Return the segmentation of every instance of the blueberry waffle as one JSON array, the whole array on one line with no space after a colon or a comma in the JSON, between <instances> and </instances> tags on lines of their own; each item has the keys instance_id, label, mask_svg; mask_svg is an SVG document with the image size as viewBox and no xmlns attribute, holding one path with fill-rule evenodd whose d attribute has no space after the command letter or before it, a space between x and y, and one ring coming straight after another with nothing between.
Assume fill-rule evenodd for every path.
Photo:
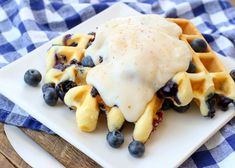
<instances>
[{"instance_id":1,"label":"blueberry waffle","mask_svg":"<svg viewBox=\"0 0 235 168\"><path fill-rule=\"evenodd\" d=\"M185 106L189 104L193 99L198 106L199 106L201 114L207 117L214 117L215 113L215 103L223 110L227 110L229 103L232 103L235 99L235 85L233 79L225 69L223 65L207 43L203 37L193 24L189 21L185 19L168 19L175 23L181 27L183 32L180 37L181 40L185 41L191 49L192 55L192 61L187 72L179 72L161 89L158 92L159 97L171 99L173 101L175 106Z\"/></svg>"},{"instance_id":2,"label":"blueberry waffle","mask_svg":"<svg viewBox=\"0 0 235 168\"><path fill-rule=\"evenodd\" d=\"M141 157L144 152L144 144L148 139L151 133L162 120L162 111L172 107L177 111L181 112L187 110L193 99L199 107L202 115L213 118L215 111L215 103L223 110L227 110L228 104L234 101L235 97L235 87L233 79L231 77L194 25L187 20L183 19L168 19L167 24L165 20L157 16L150 16L150 21L154 17L164 26L158 28L160 32L165 38L170 38L165 33L173 37L172 44L177 47L178 43L184 43L183 47L191 57L185 58L187 68L177 69L177 72L156 90L154 94L144 106L140 116L135 120L128 120L122 110L120 104L112 104L105 101L102 87L98 85L98 88L87 79L90 72L103 64L108 64L104 53L113 47L107 48L101 46L105 43L101 39L95 38L95 34L83 35L67 35L58 40L51 48L48 53L46 61L47 67L45 82L57 89L59 96L69 108L76 110L76 120L80 131L91 132L95 130L100 112L104 112L106 114L109 133L107 135L107 140L111 147L117 148L123 143L124 139L121 129L125 121L133 122L135 126L133 134L133 139L128 148L130 153L135 157ZM110 39L105 39L109 46L114 41L115 45L124 48L131 44L119 41L115 42L115 36L109 35L112 41L107 41ZM102 52L99 52L95 58L90 55L85 55L88 46L92 45L90 51L100 46ZM128 21L131 25L131 20L120 20L104 26L106 31L111 27L118 27L122 21ZM132 71L126 71L128 75L123 77L127 79L138 81L139 80ZM148 19L143 16L141 22L141 27L144 24L148 25ZM98 37L105 37L105 32L99 32ZM136 39L135 34L130 41L135 44ZM100 80L105 80L104 75ZM134 18L134 22L140 23ZM161 74L166 70L160 70ZM172 26L176 29L171 31ZM179 56L183 57L182 52ZM109 92L113 91L111 87ZM112 63L112 67L116 67ZM134 100L136 96L132 96ZM168 43L163 44L168 46ZM95 44L92 44L93 40Z\"/></svg>"}]
</instances>

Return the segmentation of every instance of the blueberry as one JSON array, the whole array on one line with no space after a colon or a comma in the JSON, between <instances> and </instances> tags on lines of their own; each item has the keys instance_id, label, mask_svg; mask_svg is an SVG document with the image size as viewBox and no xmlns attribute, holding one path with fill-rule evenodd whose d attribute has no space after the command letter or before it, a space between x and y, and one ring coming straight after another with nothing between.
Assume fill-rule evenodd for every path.
<instances>
[{"instance_id":1,"label":"blueberry","mask_svg":"<svg viewBox=\"0 0 235 168\"><path fill-rule=\"evenodd\" d=\"M77 85L76 83L72 81L67 80L65 81L64 81L58 84L55 89L56 89L57 92L60 99L63 101L64 99L65 94L72 88L77 86Z\"/></svg>"},{"instance_id":2,"label":"blueberry","mask_svg":"<svg viewBox=\"0 0 235 168\"><path fill-rule=\"evenodd\" d=\"M59 70L64 71L68 66L61 63L60 63L56 65L55 64L54 68Z\"/></svg>"},{"instance_id":3,"label":"blueberry","mask_svg":"<svg viewBox=\"0 0 235 168\"><path fill-rule=\"evenodd\" d=\"M99 56L99 63L102 63L103 61L103 57L101 56Z\"/></svg>"},{"instance_id":4,"label":"blueberry","mask_svg":"<svg viewBox=\"0 0 235 168\"><path fill-rule=\"evenodd\" d=\"M89 32L88 35L91 35L95 36L97 34L94 32Z\"/></svg>"},{"instance_id":5,"label":"blueberry","mask_svg":"<svg viewBox=\"0 0 235 168\"><path fill-rule=\"evenodd\" d=\"M75 47L79 44L77 42L72 42L69 46Z\"/></svg>"},{"instance_id":6,"label":"blueberry","mask_svg":"<svg viewBox=\"0 0 235 168\"><path fill-rule=\"evenodd\" d=\"M235 82L235 69L234 69L230 71L230 75L233 79Z\"/></svg>"},{"instance_id":7,"label":"blueberry","mask_svg":"<svg viewBox=\"0 0 235 168\"><path fill-rule=\"evenodd\" d=\"M56 54L54 55L55 59L55 65L60 64L65 64L67 61L67 57L65 55L57 54Z\"/></svg>"},{"instance_id":8,"label":"blueberry","mask_svg":"<svg viewBox=\"0 0 235 168\"><path fill-rule=\"evenodd\" d=\"M217 98L217 102L218 100L217 104L220 108L222 111L227 111L228 109L228 105L233 102L233 100L227 97L222 95L218 95Z\"/></svg>"},{"instance_id":9,"label":"blueberry","mask_svg":"<svg viewBox=\"0 0 235 168\"><path fill-rule=\"evenodd\" d=\"M175 106L174 104L173 108L175 111L180 112L180 113L185 112L190 108L190 104L183 106Z\"/></svg>"},{"instance_id":10,"label":"blueberry","mask_svg":"<svg viewBox=\"0 0 235 168\"><path fill-rule=\"evenodd\" d=\"M51 106L55 106L58 100L58 95L55 89L50 87L51 88L47 88L45 92L43 94L44 101L49 105Z\"/></svg>"},{"instance_id":11,"label":"blueberry","mask_svg":"<svg viewBox=\"0 0 235 168\"><path fill-rule=\"evenodd\" d=\"M46 92L47 89L50 88L55 88L55 83L45 83L42 87L42 91L43 93Z\"/></svg>"},{"instance_id":12,"label":"blueberry","mask_svg":"<svg viewBox=\"0 0 235 168\"><path fill-rule=\"evenodd\" d=\"M81 65L81 62L77 61L79 60L74 59L72 60L71 60L70 64L77 65Z\"/></svg>"},{"instance_id":13,"label":"blueberry","mask_svg":"<svg viewBox=\"0 0 235 168\"><path fill-rule=\"evenodd\" d=\"M212 118L215 116L215 110L216 112L215 108L216 100L216 95L209 95L209 97L206 101L206 102L208 109L208 113L207 117Z\"/></svg>"},{"instance_id":14,"label":"blueberry","mask_svg":"<svg viewBox=\"0 0 235 168\"><path fill-rule=\"evenodd\" d=\"M116 130L116 131L109 132L106 137L106 139L110 146L114 148L118 148L122 145L124 141L124 137L122 133L120 131Z\"/></svg>"},{"instance_id":15,"label":"blueberry","mask_svg":"<svg viewBox=\"0 0 235 168\"><path fill-rule=\"evenodd\" d=\"M165 99L162 105L161 109L164 110L168 110L168 109L172 108L173 104L172 100L169 99Z\"/></svg>"},{"instance_id":16,"label":"blueberry","mask_svg":"<svg viewBox=\"0 0 235 168\"><path fill-rule=\"evenodd\" d=\"M198 38L196 39L195 39L191 42L191 46L195 52L206 52L207 50L207 42L206 44L205 40Z\"/></svg>"},{"instance_id":17,"label":"blueberry","mask_svg":"<svg viewBox=\"0 0 235 168\"><path fill-rule=\"evenodd\" d=\"M40 82L42 78L41 74L38 70L32 69L30 69L26 71L24 75L24 80L28 85L33 86L37 86Z\"/></svg>"},{"instance_id":18,"label":"blueberry","mask_svg":"<svg viewBox=\"0 0 235 168\"><path fill-rule=\"evenodd\" d=\"M99 94L96 88L94 87L92 87L91 94L92 97L95 97Z\"/></svg>"},{"instance_id":19,"label":"blueberry","mask_svg":"<svg viewBox=\"0 0 235 168\"><path fill-rule=\"evenodd\" d=\"M128 147L129 152L132 156L137 158L142 157L145 151L145 148L144 144L138 141L135 141L135 140L131 142Z\"/></svg>"},{"instance_id":20,"label":"blueberry","mask_svg":"<svg viewBox=\"0 0 235 168\"><path fill-rule=\"evenodd\" d=\"M189 73L195 73L196 72L196 68L195 64L191 61L187 71Z\"/></svg>"},{"instance_id":21,"label":"blueberry","mask_svg":"<svg viewBox=\"0 0 235 168\"><path fill-rule=\"evenodd\" d=\"M82 60L82 62L81 62L84 67L94 67L95 65L91 57L89 56L85 56Z\"/></svg>"},{"instance_id":22,"label":"blueberry","mask_svg":"<svg viewBox=\"0 0 235 168\"><path fill-rule=\"evenodd\" d=\"M169 81L164 85L166 86L164 86L157 92L157 96L160 98L176 96L178 91L178 87L177 83L176 83L171 80Z\"/></svg>"},{"instance_id":23,"label":"blueberry","mask_svg":"<svg viewBox=\"0 0 235 168\"><path fill-rule=\"evenodd\" d=\"M63 44L66 45L67 45L67 41L72 38L72 35L70 34L68 34L64 36L63 40Z\"/></svg>"}]
</instances>

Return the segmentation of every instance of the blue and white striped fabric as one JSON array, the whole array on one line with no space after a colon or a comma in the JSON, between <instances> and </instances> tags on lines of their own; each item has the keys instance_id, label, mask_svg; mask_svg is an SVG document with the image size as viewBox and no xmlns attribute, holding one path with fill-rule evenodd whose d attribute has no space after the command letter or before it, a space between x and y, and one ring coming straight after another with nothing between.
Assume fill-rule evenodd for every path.
<instances>
[{"instance_id":1,"label":"blue and white striped fabric","mask_svg":"<svg viewBox=\"0 0 235 168\"><path fill-rule=\"evenodd\" d=\"M118 1L112 0L63 0L47 0L43 1L17 0L0 0L0 68L10 63L38 47L42 44L100 12L108 7ZM160 14L166 17L180 17L190 19L199 29L215 51L225 56L235 57L235 10L229 2L225 0L190 0L186 2L182 0L126 0L125 2L131 7L143 13L155 13ZM181 167L217 167L235 167L235 119L233 119L213 137L189 158ZM14 125L21 126L53 133L50 130L31 117L11 101L0 95L0 121ZM4 82L4 79L0 79L0 82Z\"/></svg>"}]
</instances>

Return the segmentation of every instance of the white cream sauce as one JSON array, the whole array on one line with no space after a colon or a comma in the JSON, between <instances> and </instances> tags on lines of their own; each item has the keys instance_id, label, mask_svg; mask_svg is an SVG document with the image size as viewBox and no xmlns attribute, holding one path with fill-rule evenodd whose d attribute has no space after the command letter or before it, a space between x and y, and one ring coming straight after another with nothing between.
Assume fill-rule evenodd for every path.
<instances>
[{"instance_id":1,"label":"white cream sauce","mask_svg":"<svg viewBox=\"0 0 235 168\"><path fill-rule=\"evenodd\" d=\"M179 36L182 32L181 28L174 23L170 22L158 15L144 15L140 16L113 19L98 27L95 40L91 46L87 50L85 54L87 56L91 56L96 66L89 71L86 79L87 83L93 85L98 91L100 95L106 104L111 107L115 105L119 107L127 121L134 122L141 116L147 104L152 98L156 91L161 87L178 72L187 70L190 61L192 57L191 53L185 42L179 40ZM99 64L99 57L103 56L103 62Z\"/></svg>"}]
</instances>

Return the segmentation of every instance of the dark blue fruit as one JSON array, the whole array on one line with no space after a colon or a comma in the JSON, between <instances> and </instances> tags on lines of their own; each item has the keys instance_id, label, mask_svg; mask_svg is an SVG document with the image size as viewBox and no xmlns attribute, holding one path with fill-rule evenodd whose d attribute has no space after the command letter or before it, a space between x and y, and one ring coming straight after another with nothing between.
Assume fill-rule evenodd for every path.
<instances>
[{"instance_id":1,"label":"dark blue fruit","mask_svg":"<svg viewBox=\"0 0 235 168\"><path fill-rule=\"evenodd\" d=\"M207 50L207 44L203 39L197 38L198 39L194 39L191 43L191 46L195 52L201 52L199 53L203 52L206 52Z\"/></svg>"},{"instance_id":2,"label":"dark blue fruit","mask_svg":"<svg viewBox=\"0 0 235 168\"><path fill-rule=\"evenodd\" d=\"M234 69L230 71L230 75L233 79L235 82L235 69Z\"/></svg>"},{"instance_id":3,"label":"dark blue fruit","mask_svg":"<svg viewBox=\"0 0 235 168\"><path fill-rule=\"evenodd\" d=\"M173 107L173 103L172 100L168 99L165 99L162 105L161 110L167 110Z\"/></svg>"},{"instance_id":4,"label":"dark blue fruit","mask_svg":"<svg viewBox=\"0 0 235 168\"><path fill-rule=\"evenodd\" d=\"M227 97L222 95L218 95L217 98L217 104L220 108L222 111L227 111L228 109L228 105L233 102L233 100Z\"/></svg>"},{"instance_id":5,"label":"dark blue fruit","mask_svg":"<svg viewBox=\"0 0 235 168\"><path fill-rule=\"evenodd\" d=\"M45 83L42 87L42 91L43 93L46 92L47 89L50 88L55 88L55 83Z\"/></svg>"},{"instance_id":6,"label":"dark blue fruit","mask_svg":"<svg viewBox=\"0 0 235 168\"><path fill-rule=\"evenodd\" d=\"M63 39L63 44L66 45L67 45L67 42L70 38L71 40L72 35L70 34L66 34Z\"/></svg>"},{"instance_id":7,"label":"dark blue fruit","mask_svg":"<svg viewBox=\"0 0 235 168\"><path fill-rule=\"evenodd\" d=\"M114 148L118 148L122 145L124 141L124 137L122 133L120 131L116 130L116 131L109 132L106 137L106 139L110 146Z\"/></svg>"},{"instance_id":8,"label":"dark blue fruit","mask_svg":"<svg viewBox=\"0 0 235 168\"><path fill-rule=\"evenodd\" d=\"M145 148L144 144L138 141L135 141L135 140L131 142L128 147L129 152L132 156L137 158L142 157L145 151Z\"/></svg>"},{"instance_id":9,"label":"dark blue fruit","mask_svg":"<svg viewBox=\"0 0 235 168\"><path fill-rule=\"evenodd\" d=\"M26 71L24 75L24 80L28 85L33 86L37 86L40 82L42 78L41 74L38 70L32 69L30 69Z\"/></svg>"},{"instance_id":10,"label":"dark blue fruit","mask_svg":"<svg viewBox=\"0 0 235 168\"><path fill-rule=\"evenodd\" d=\"M84 67L94 67L95 65L91 57L89 56L85 56L82 60L82 62L81 62Z\"/></svg>"},{"instance_id":11,"label":"dark blue fruit","mask_svg":"<svg viewBox=\"0 0 235 168\"><path fill-rule=\"evenodd\" d=\"M178 87L177 83L176 83L171 80L169 81L164 85L166 86L164 86L157 92L157 96L160 98L168 97L172 97L176 96L178 91Z\"/></svg>"},{"instance_id":12,"label":"dark blue fruit","mask_svg":"<svg viewBox=\"0 0 235 168\"><path fill-rule=\"evenodd\" d=\"M59 63L55 65L54 68L59 70L63 71L69 66L62 63Z\"/></svg>"},{"instance_id":13,"label":"dark blue fruit","mask_svg":"<svg viewBox=\"0 0 235 168\"><path fill-rule=\"evenodd\" d=\"M79 44L77 42L72 42L69 46L75 47Z\"/></svg>"},{"instance_id":14,"label":"dark blue fruit","mask_svg":"<svg viewBox=\"0 0 235 168\"><path fill-rule=\"evenodd\" d=\"M74 59L72 60L71 60L70 64L77 65L81 65L81 62L77 61L79 60Z\"/></svg>"},{"instance_id":15,"label":"dark blue fruit","mask_svg":"<svg viewBox=\"0 0 235 168\"><path fill-rule=\"evenodd\" d=\"M190 104L183 106L179 106L179 107L174 105L173 108L174 110L181 113L185 112L190 108Z\"/></svg>"},{"instance_id":16,"label":"dark blue fruit","mask_svg":"<svg viewBox=\"0 0 235 168\"><path fill-rule=\"evenodd\" d=\"M77 86L77 85L76 83L72 81L67 80L65 81L64 81L60 83L56 86L56 90L60 99L63 101L64 99L65 94L72 88Z\"/></svg>"},{"instance_id":17,"label":"dark blue fruit","mask_svg":"<svg viewBox=\"0 0 235 168\"><path fill-rule=\"evenodd\" d=\"M195 73L196 72L196 68L195 64L191 61L187 71L189 73Z\"/></svg>"},{"instance_id":18,"label":"dark blue fruit","mask_svg":"<svg viewBox=\"0 0 235 168\"><path fill-rule=\"evenodd\" d=\"M99 94L96 88L94 87L92 87L91 94L92 97L95 97Z\"/></svg>"},{"instance_id":19,"label":"dark blue fruit","mask_svg":"<svg viewBox=\"0 0 235 168\"><path fill-rule=\"evenodd\" d=\"M55 89L53 88L47 88L45 92L43 94L44 101L49 105L51 106L55 106L57 103L58 99L58 95Z\"/></svg>"},{"instance_id":20,"label":"dark blue fruit","mask_svg":"<svg viewBox=\"0 0 235 168\"><path fill-rule=\"evenodd\" d=\"M208 109L208 113L207 117L212 118L215 116L215 112L216 112L215 108L216 100L216 95L211 95L213 96L209 95L209 97L206 102Z\"/></svg>"}]
</instances>

